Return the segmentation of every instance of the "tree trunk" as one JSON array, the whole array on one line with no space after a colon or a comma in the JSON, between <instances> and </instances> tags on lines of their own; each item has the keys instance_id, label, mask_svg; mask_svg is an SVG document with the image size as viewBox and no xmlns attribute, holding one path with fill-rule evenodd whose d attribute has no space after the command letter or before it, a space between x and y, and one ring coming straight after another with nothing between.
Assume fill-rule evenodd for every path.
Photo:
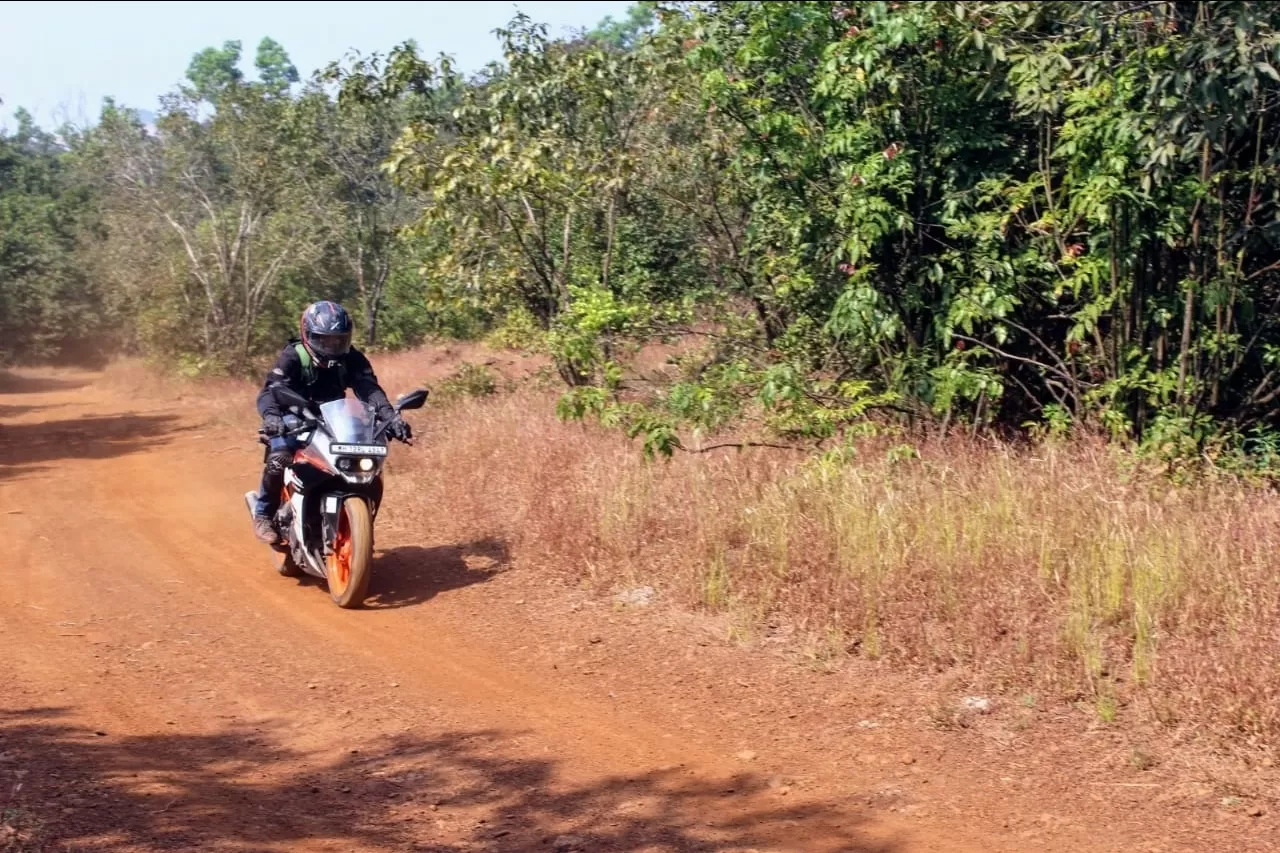
<instances>
[{"instance_id":1,"label":"tree trunk","mask_svg":"<svg viewBox=\"0 0 1280 853\"><path fill-rule=\"evenodd\" d=\"M241 366L248 366L252 344L252 330L256 320L256 312L253 305L250 257L250 247L246 241L242 255L243 265L242 269L244 300L244 327L241 346Z\"/></svg>"},{"instance_id":2,"label":"tree trunk","mask_svg":"<svg viewBox=\"0 0 1280 853\"><path fill-rule=\"evenodd\" d=\"M377 323L377 306L366 304L365 309L366 322L364 335L366 347L371 349L376 345Z\"/></svg>"},{"instance_id":3,"label":"tree trunk","mask_svg":"<svg viewBox=\"0 0 1280 853\"><path fill-rule=\"evenodd\" d=\"M569 292L571 252L571 239L574 210L571 205L565 212L562 240L562 257L559 281L559 289L558 310L563 311L568 307L569 299Z\"/></svg>"},{"instance_id":4,"label":"tree trunk","mask_svg":"<svg viewBox=\"0 0 1280 853\"><path fill-rule=\"evenodd\" d=\"M616 190L611 190L608 204L606 230L607 235L606 242L606 248L602 268L602 285L608 289L614 247L616 224Z\"/></svg>"},{"instance_id":5,"label":"tree trunk","mask_svg":"<svg viewBox=\"0 0 1280 853\"><path fill-rule=\"evenodd\" d=\"M351 265L356 280L357 292L360 298L361 306L364 317L364 346L371 349L375 345L376 324L374 313L375 309L367 285L364 261L364 245L357 245L355 258Z\"/></svg>"},{"instance_id":6,"label":"tree trunk","mask_svg":"<svg viewBox=\"0 0 1280 853\"><path fill-rule=\"evenodd\" d=\"M1118 219L1114 202L1111 206L1109 229L1109 250L1110 284L1112 304L1111 317L1113 329L1111 335L1111 363L1112 379L1118 378L1121 374L1123 353L1127 345L1128 327L1128 318L1122 311L1119 298L1120 282L1119 244L1120 240Z\"/></svg>"},{"instance_id":7,"label":"tree trunk","mask_svg":"<svg viewBox=\"0 0 1280 853\"><path fill-rule=\"evenodd\" d=\"M386 280L389 275L390 261L384 257L376 275L375 281L365 301L365 310L366 324L365 335L366 345L371 348L376 346L378 326L382 296Z\"/></svg>"},{"instance_id":8,"label":"tree trunk","mask_svg":"<svg viewBox=\"0 0 1280 853\"><path fill-rule=\"evenodd\" d=\"M1190 261L1191 266L1185 289L1182 335L1180 345L1177 396L1180 405L1184 410L1187 402L1187 379L1194 317L1195 297L1195 285L1198 277L1203 276L1205 266L1199 256L1203 202L1201 198L1196 204L1193 215ZM1210 176L1210 145L1207 139L1202 144L1201 180L1202 187L1207 183Z\"/></svg>"},{"instance_id":9,"label":"tree trunk","mask_svg":"<svg viewBox=\"0 0 1280 853\"><path fill-rule=\"evenodd\" d=\"M1224 365L1223 356L1224 337L1226 333L1227 318L1225 307L1219 297L1215 319L1215 329L1216 337L1213 360L1213 378L1210 406L1215 411L1220 403L1221 385ZM1224 176L1220 175L1218 183L1218 212L1215 259L1217 275L1221 276L1225 263L1225 201L1226 181Z\"/></svg>"}]
</instances>

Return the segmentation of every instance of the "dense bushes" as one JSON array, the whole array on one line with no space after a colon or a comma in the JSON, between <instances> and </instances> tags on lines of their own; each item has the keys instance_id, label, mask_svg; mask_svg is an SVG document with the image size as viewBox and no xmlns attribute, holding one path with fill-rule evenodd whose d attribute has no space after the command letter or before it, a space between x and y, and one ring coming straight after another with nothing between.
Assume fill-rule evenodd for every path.
<instances>
[{"instance_id":1,"label":"dense bushes","mask_svg":"<svg viewBox=\"0 0 1280 853\"><path fill-rule=\"evenodd\" d=\"M98 126L55 143L26 124L3 140L5 352L48 356L88 317L112 317L118 344L214 370L240 369L289 331L301 303L321 295L344 300L358 313L365 345L405 346L433 334L470 336L533 321L569 389L561 411L625 426L659 453L685 446L691 433L732 427L753 437L826 447L863 428L869 413L971 429L1095 428L1172 452L1273 444L1269 428L1280 404L1279 182L1280 11L1272 4L1244 2L940 3L731 2L639 5L634 15L562 41L522 16L501 33L505 60L468 79L445 60L428 64L412 44L331 67L304 86L274 41L258 50L258 81L239 75L237 42L200 53L152 128L109 103ZM693 342L660 383L636 384L625 363L630 344L648 340Z\"/></svg>"}]
</instances>

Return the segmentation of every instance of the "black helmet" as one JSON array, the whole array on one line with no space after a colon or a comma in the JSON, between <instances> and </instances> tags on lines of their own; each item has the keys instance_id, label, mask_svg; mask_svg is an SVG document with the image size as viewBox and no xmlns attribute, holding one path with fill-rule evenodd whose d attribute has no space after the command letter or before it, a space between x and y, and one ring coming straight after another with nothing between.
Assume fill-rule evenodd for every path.
<instances>
[{"instance_id":1,"label":"black helmet","mask_svg":"<svg viewBox=\"0 0 1280 853\"><path fill-rule=\"evenodd\" d=\"M328 368L335 367L349 351L351 346L353 323L347 311L339 304L329 301L320 301L307 306L302 315L300 325L302 343L318 366Z\"/></svg>"}]
</instances>

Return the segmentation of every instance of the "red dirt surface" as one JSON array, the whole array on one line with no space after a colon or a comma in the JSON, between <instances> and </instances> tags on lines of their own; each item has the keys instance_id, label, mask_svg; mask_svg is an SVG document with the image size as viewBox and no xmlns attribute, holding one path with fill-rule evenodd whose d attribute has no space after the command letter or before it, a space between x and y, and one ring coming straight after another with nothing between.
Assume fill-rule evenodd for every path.
<instances>
[{"instance_id":1,"label":"red dirt surface","mask_svg":"<svg viewBox=\"0 0 1280 853\"><path fill-rule=\"evenodd\" d=\"M0 850L507 851L1173 851L1278 849L1280 829L1268 791L1229 791L1197 765L1139 758L1135 738L1064 713L999 707L948 726L927 711L930 687L867 664L824 669L724 641L722 625L661 606L622 607L512 561L499 541L447 542L397 521L393 508L380 528L368 609L340 611L318 585L276 577L264 547L253 541L241 494L255 485L262 457L251 436L203 417L196 398L177 403L133 397L94 373L12 373L0 380L0 534L7 550L0 583Z\"/></svg>"}]
</instances>

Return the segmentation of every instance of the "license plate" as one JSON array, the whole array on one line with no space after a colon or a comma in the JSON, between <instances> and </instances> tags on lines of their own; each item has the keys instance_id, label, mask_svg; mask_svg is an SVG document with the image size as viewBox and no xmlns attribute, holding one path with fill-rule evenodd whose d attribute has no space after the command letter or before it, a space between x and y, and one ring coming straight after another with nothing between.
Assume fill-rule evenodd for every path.
<instances>
[{"instance_id":1,"label":"license plate","mask_svg":"<svg viewBox=\"0 0 1280 853\"><path fill-rule=\"evenodd\" d=\"M335 444L331 444L330 447L331 452L338 454L364 456L387 456L387 447L379 445Z\"/></svg>"}]
</instances>

